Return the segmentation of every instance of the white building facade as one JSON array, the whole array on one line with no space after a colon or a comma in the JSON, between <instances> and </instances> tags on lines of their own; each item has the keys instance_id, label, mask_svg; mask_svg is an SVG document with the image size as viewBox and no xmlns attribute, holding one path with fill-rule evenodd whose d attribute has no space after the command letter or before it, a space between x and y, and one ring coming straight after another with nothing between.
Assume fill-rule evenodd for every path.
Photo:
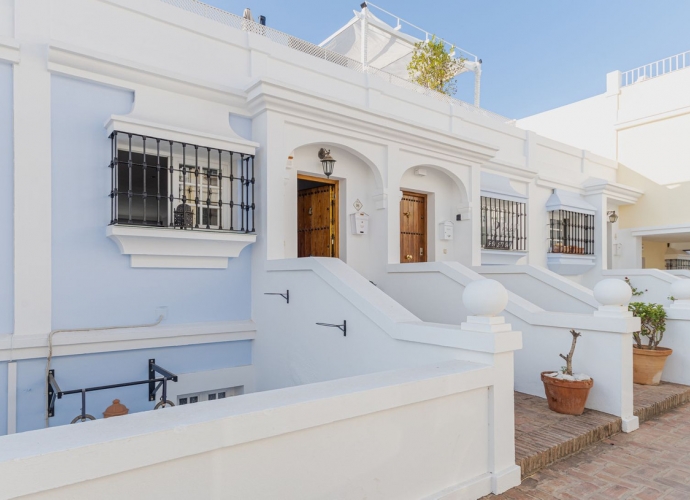
<instances>
[{"instance_id":1,"label":"white building facade","mask_svg":"<svg viewBox=\"0 0 690 500\"><path fill-rule=\"evenodd\" d=\"M519 352L522 337L500 318L503 309L522 326L541 325L536 338L554 327L561 341L572 326L598 333L615 354L600 376L619 385L594 393L593 406L620 416L632 432L631 359L624 349L637 324L615 300L605 320L592 315L601 305L577 282L593 285L612 264L609 212L636 203L643 191L620 182L617 161L522 129L503 117L372 70L359 62L193 0L0 0L0 165L5 178L0 197L0 435L63 426L85 412L97 418L118 397L143 424L157 426L173 435L177 425L191 417L198 441L206 443L226 425L244 427L253 438L226 435L224 464L230 467L243 460L232 447L277 436L276 432L311 432L304 442L317 447L322 440L315 428L347 420L346 437L387 428L381 412L397 410L409 436L430 415L446 412L467 423L463 431L444 421L437 422L443 439L430 435L428 454L452 439L478 439L465 448L444 450L446 460L464 460L462 473L452 467L417 484L411 498L462 491L471 497L502 491L520 482L514 462L512 400L513 382L532 392L541 390L519 370L533 369L542 351ZM463 290L496 270L520 266L554 271L532 279L562 295L534 294L534 304L501 288L482 292L501 299L486 308L461 303ZM177 376L152 393L148 384L87 392L84 408L78 390L166 376L166 370L150 373L152 362ZM71 482L57 480L57 476L13 492L38 495L57 488L68 497ZM7 436L2 475L14 472L11 453L23 444L20 435ZM393 431L378 453L362 470L372 472L399 438ZM85 483L126 470L116 465L71 479ZM112 439L132 439L125 427L107 431L110 422L89 423ZM130 471L173 460L144 452ZM251 393L234 400L193 412L192 403ZM244 466L254 471L267 452L256 444ZM401 498L393 470L380 497ZM77 425L49 430L67 441L77 438ZM421 273L442 273L453 284L438 288ZM336 160L332 176L324 176L321 148ZM420 388L397 400L395 387L413 383ZM159 401L190 407L148 413ZM248 415L261 411L270 416L253 430ZM94 446L104 437L96 429L82 439ZM206 469L200 457L189 459L192 472ZM549 310L581 314L566 321ZM413 414L412 403L430 405L420 415ZM275 441L284 457L293 444ZM329 493L326 485L315 485L315 497ZM77 391L52 401L51 393ZM537 341L557 353L559 344ZM408 441L404 448L412 452L419 443ZM344 492L352 485L333 479ZM204 444L197 453L216 453ZM361 480L370 489L374 477Z\"/></svg>"}]
</instances>

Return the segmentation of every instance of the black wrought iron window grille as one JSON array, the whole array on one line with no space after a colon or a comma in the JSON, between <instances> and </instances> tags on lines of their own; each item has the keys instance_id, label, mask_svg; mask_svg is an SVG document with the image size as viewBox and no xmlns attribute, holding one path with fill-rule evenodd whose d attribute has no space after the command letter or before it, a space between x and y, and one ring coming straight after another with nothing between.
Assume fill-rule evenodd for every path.
<instances>
[{"instance_id":1,"label":"black wrought iron window grille","mask_svg":"<svg viewBox=\"0 0 690 500\"><path fill-rule=\"evenodd\" d=\"M562 210L549 211L549 253L592 255L594 254L594 215Z\"/></svg>"},{"instance_id":2,"label":"black wrought iron window grille","mask_svg":"<svg viewBox=\"0 0 690 500\"><path fill-rule=\"evenodd\" d=\"M667 270L690 270L690 260L684 259L665 259L665 265Z\"/></svg>"},{"instance_id":3,"label":"black wrought iron window grille","mask_svg":"<svg viewBox=\"0 0 690 500\"><path fill-rule=\"evenodd\" d=\"M158 138L116 131L111 134L111 193L111 224L156 227L166 227L183 230L211 230L241 233L255 233L254 155L189 144Z\"/></svg>"},{"instance_id":4,"label":"black wrought iron window grille","mask_svg":"<svg viewBox=\"0 0 690 500\"><path fill-rule=\"evenodd\" d=\"M527 233L527 225L526 204L518 202L487 197L481 197L481 244L483 249L522 251L526 251Z\"/></svg>"}]
</instances>

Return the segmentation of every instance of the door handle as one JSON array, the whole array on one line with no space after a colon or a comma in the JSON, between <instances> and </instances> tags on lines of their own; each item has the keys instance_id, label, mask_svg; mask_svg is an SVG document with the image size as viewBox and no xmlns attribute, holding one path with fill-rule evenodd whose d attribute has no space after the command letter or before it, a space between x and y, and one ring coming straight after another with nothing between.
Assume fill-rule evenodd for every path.
<instances>
[{"instance_id":1,"label":"door handle","mask_svg":"<svg viewBox=\"0 0 690 500\"><path fill-rule=\"evenodd\" d=\"M423 247L420 247L420 257L424 256L423 255Z\"/></svg>"},{"instance_id":2,"label":"door handle","mask_svg":"<svg viewBox=\"0 0 690 500\"><path fill-rule=\"evenodd\" d=\"M413 256L409 254L406 256L406 260L411 261L413 258Z\"/></svg>"}]
</instances>

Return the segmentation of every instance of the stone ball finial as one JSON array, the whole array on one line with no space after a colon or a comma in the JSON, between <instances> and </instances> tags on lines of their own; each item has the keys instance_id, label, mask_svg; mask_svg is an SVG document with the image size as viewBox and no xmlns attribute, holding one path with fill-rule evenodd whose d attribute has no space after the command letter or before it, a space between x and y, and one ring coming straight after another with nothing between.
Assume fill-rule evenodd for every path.
<instances>
[{"instance_id":1,"label":"stone ball finial","mask_svg":"<svg viewBox=\"0 0 690 500\"><path fill-rule=\"evenodd\" d=\"M676 300L690 300L690 279L680 279L672 283L670 287L670 295Z\"/></svg>"},{"instance_id":2,"label":"stone ball finial","mask_svg":"<svg viewBox=\"0 0 690 500\"><path fill-rule=\"evenodd\" d=\"M618 279L604 279L596 284L593 290L595 299L603 306L626 306L630 301L632 297L632 291L630 286L625 281Z\"/></svg>"},{"instance_id":3,"label":"stone ball finial","mask_svg":"<svg viewBox=\"0 0 690 500\"><path fill-rule=\"evenodd\" d=\"M463 302L470 315L479 316L495 316L501 313L505 308L508 303L508 294L504 286L496 280L486 279L482 279L473 282L466 286L462 298Z\"/></svg>"}]
</instances>

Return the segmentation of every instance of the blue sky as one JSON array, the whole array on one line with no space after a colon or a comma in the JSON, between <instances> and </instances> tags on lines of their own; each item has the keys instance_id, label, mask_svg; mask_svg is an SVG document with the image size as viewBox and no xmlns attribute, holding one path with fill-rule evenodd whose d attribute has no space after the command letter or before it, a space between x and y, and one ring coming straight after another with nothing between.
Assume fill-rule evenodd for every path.
<instances>
[{"instance_id":1,"label":"blue sky","mask_svg":"<svg viewBox=\"0 0 690 500\"><path fill-rule=\"evenodd\" d=\"M377 5L483 58L482 107L512 118L519 118L583 99L604 92L606 73L617 69L625 71L690 49L690 0L438 0L434 1L378 0ZM359 9L360 0L205 0L210 4L241 15L244 8L249 7L257 20L259 15L265 15L269 26L314 43L319 43L352 18L352 9ZM473 81L469 73L461 78L457 97L471 102Z\"/></svg>"}]
</instances>

